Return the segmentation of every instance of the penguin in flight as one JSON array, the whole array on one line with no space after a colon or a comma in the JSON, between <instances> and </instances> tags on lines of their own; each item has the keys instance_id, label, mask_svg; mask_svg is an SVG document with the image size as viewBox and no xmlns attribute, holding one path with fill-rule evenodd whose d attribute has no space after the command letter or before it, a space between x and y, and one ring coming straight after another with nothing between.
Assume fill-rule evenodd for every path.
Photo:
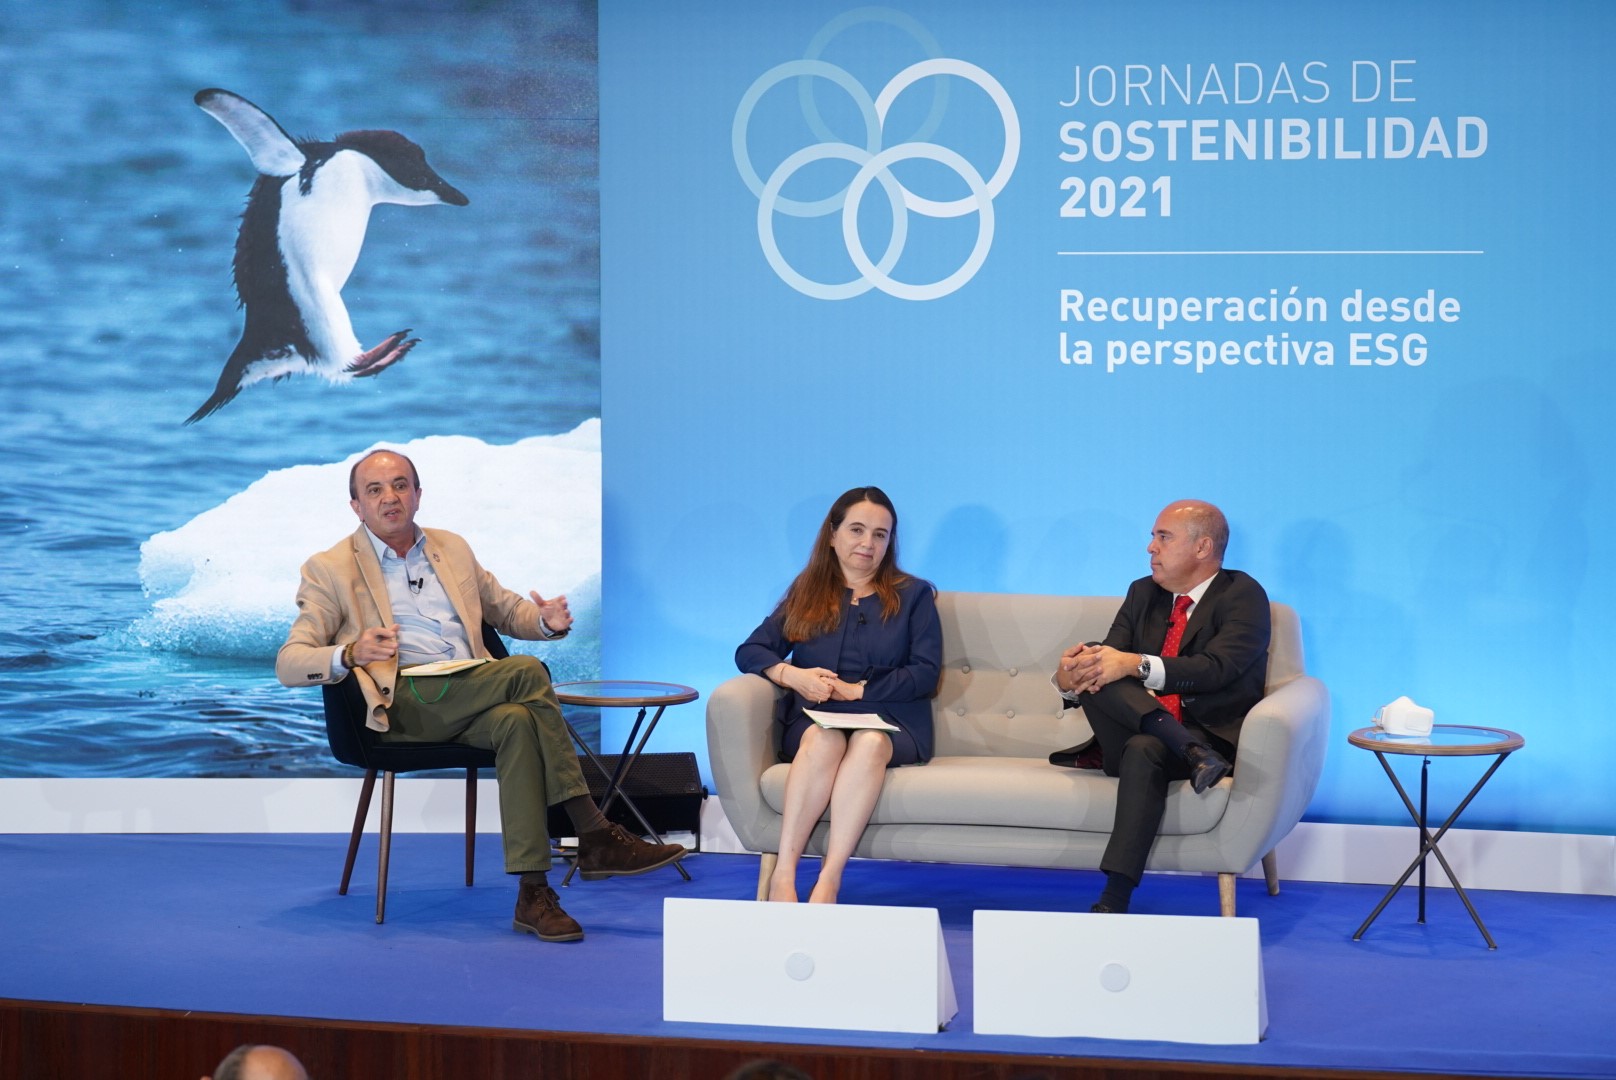
<instances>
[{"instance_id":1,"label":"penguin in flight","mask_svg":"<svg viewBox=\"0 0 1616 1080\"><path fill-rule=\"evenodd\" d=\"M203 89L195 95L195 103L221 123L245 149L258 173L243 214L233 261L234 279L246 322L241 337L223 369L213 394L185 422L193 423L219 410L247 384L309 372L336 383L375 375L403 359L418 342L407 329L393 333L371 349L361 347L340 294L360 254L372 206L383 203L418 206L438 204L467 206L469 199L432 170L419 145L393 130L350 131L328 142L293 139L273 118L239 95L220 89Z\"/></svg>"}]
</instances>

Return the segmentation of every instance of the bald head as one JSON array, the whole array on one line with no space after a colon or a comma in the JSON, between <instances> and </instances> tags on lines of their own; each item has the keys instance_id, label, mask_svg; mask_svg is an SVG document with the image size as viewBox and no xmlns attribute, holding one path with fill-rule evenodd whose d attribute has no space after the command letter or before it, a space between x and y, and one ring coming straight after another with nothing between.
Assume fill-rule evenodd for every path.
<instances>
[{"instance_id":1,"label":"bald head","mask_svg":"<svg viewBox=\"0 0 1616 1080\"><path fill-rule=\"evenodd\" d=\"M1229 530L1225 516L1215 505L1199 500L1181 500L1169 505L1164 511L1175 513L1192 539L1207 538L1212 541L1212 555L1220 565L1225 553L1229 536Z\"/></svg>"},{"instance_id":2,"label":"bald head","mask_svg":"<svg viewBox=\"0 0 1616 1080\"><path fill-rule=\"evenodd\" d=\"M390 458L395 458L407 468L412 484L416 489L420 488L418 473L411 459L398 452L384 448L375 448L355 462L351 468L348 484L351 499L357 499L359 494L358 475L361 467L379 455L385 455Z\"/></svg>"},{"instance_id":3,"label":"bald head","mask_svg":"<svg viewBox=\"0 0 1616 1080\"><path fill-rule=\"evenodd\" d=\"M1162 587L1174 593L1185 593L1220 570L1228 538L1228 527L1223 514L1212 504L1196 500L1180 500L1163 509L1153 526L1148 551L1151 558L1152 578Z\"/></svg>"},{"instance_id":4,"label":"bald head","mask_svg":"<svg viewBox=\"0 0 1616 1080\"><path fill-rule=\"evenodd\" d=\"M211 1080L308 1080L308 1075L296 1057L280 1047L269 1045L245 1045L235 1049L220 1062Z\"/></svg>"}]
</instances>

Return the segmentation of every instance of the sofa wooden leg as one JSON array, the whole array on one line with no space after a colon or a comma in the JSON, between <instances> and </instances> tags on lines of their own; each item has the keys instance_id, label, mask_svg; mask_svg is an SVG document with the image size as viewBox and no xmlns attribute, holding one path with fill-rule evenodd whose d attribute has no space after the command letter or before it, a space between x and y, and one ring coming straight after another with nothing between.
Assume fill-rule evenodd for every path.
<instances>
[{"instance_id":1,"label":"sofa wooden leg","mask_svg":"<svg viewBox=\"0 0 1616 1080\"><path fill-rule=\"evenodd\" d=\"M1261 860L1269 895L1278 895L1280 891L1280 884L1277 866L1276 851L1270 850Z\"/></svg>"},{"instance_id":2,"label":"sofa wooden leg","mask_svg":"<svg viewBox=\"0 0 1616 1080\"><path fill-rule=\"evenodd\" d=\"M1218 876L1220 907L1220 916L1225 917L1234 917L1236 913L1236 899L1235 886L1237 877L1234 873L1222 872Z\"/></svg>"},{"instance_id":3,"label":"sofa wooden leg","mask_svg":"<svg viewBox=\"0 0 1616 1080\"><path fill-rule=\"evenodd\" d=\"M756 900L763 901L768 900L769 882L778 861L777 853L763 852L760 857L760 864Z\"/></svg>"}]
</instances>

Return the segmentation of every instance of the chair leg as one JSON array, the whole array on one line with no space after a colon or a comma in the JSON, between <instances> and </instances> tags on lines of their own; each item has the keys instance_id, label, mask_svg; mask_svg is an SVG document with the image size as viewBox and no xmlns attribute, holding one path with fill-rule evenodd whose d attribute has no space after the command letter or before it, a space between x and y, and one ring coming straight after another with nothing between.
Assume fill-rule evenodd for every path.
<instances>
[{"instance_id":1,"label":"chair leg","mask_svg":"<svg viewBox=\"0 0 1616 1080\"><path fill-rule=\"evenodd\" d=\"M1268 892L1271 895L1278 895L1280 891L1280 882L1277 867L1277 858L1275 850L1270 850L1261 860Z\"/></svg>"},{"instance_id":2,"label":"chair leg","mask_svg":"<svg viewBox=\"0 0 1616 1080\"><path fill-rule=\"evenodd\" d=\"M760 864L756 900L763 901L768 900L769 882L778 861L777 853L765 852L760 855Z\"/></svg>"},{"instance_id":3,"label":"chair leg","mask_svg":"<svg viewBox=\"0 0 1616 1080\"><path fill-rule=\"evenodd\" d=\"M376 769L367 770L359 798L339 891L339 896L347 894L365 821L367 817L376 777Z\"/></svg>"},{"instance_id":4,"label":"chair leg","mask_svg":"<svg viewBox=\"0 0 1616 1080\"><path fill-rule=\"evenodd\" d=\"M383 791L379 851L376 922L380 924L384 921L394 797L395 773L386 770L383 774Z\"/></svg>"},{"instance_id":5,"label":"chair leg","mask_svg":"<svg viewBox=\"0 0 1616 1080\"><path fill-rule=\"evenodd\" d=\"M466 805L466 833L465 854L466 858L465 879L467 887L473 886L475 848L478 770L474 767L467 767Z\"/></svg>"},{"instance_id":6,"label":"chair leg","mask_svg":"<svg viewBox=\"0 0 1616 1080\"><path fill-rule=\"evenodd\" d=\"M1221 872L1218 876L1220 907L1220 916L1225 917L1234 917L1236 913L1236 895L1235 891L1236 875L1228 872Z\"/></svg>"}]
</instances>

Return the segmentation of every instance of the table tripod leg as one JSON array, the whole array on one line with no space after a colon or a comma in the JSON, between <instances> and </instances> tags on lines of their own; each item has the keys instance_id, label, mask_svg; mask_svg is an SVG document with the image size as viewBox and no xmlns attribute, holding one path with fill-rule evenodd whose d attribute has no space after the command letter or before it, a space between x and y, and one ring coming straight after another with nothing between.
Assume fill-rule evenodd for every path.
<instances>
[{"instance_id":1,"label":"table tripod leg","mask_svg":"<svg viewBox=\"0 0 1616 1080\"><path fill-rule=\"evenodd\" d=\"M622 794L622 780L638 756L638 751L634 749L635 740L645 719L646 709L641 707L625 741L622 753L604 791L601 806L603 814L607 811L614 800ZM625 801L652 835L656 835L631 801L624 795ZM646 735L647 739L659 720L663 711L659 708ZM641 739L642 748L645 740Z\"/></svg>"},{"instance_id":2,"label":"table tripod leg","mask_svg":"<svg viewBox=\"0 0 1616 1080\"><path fill-rule=\"evenodd\" d=\"M1459 811L1455 811L1422 850L1421 864L1426 853L1435 855L1458 895L1491 949L1497 949L1496 944L1456 875L1438 846L1438 841L1457 817Z\"/></svg>"},{"instance_id":3,"label":"table tripod leg","mask_svg":"<svg viewBox=\"0 0 1616 1080\"><path fill-rule=\"evenodd\" d=\"M1427 876L1425 840L1427 836L1428 776L1430 761L1428 756L1422 759L1420 779L1419 825L1421 838L1421 847L1419 867L1418 900L1418 909L1417 922L1423 925L1426 921L1426 894Z\"/></svg>"},{"instance_id":4,"label":"table tripod leg","mask_svg":"<svg viewBox=\"0 0 1616 1080\"><path fill-rule=\"evenodd\" d=\"M1354 934L1352 940L1360 940L1363 934L1418 868L1423 870L1424 860L1428 854L1435 854L1447 874L1457 887L1457 881L1440 850L1436 845L1436 838L1426 835L1426 842L1422 843L1419 855L1409 865ZM1438 832L1437 837L1446 830L1447 824ZM1468 898L1464 901L1469 906Z\"/></svg>"},{"instance_id":5,"label":"table tripod leg","mask_svg":"<svg viewBox=\"0 0 1616 1080\"><path fill-rule=\"evenodd\" d=\"M640 730L645 717L645 708L641 708L625 742L624 751L620 758L617 772L603 802L602 811L620 796L647 833L659 843L663 842L661 836L622 788L622 778L628 774L643 752L645 746L660 720L665 707L660 705L641 735ZM687 882L693 879L680 862L674 862L674 867Z\"/></svg>"},{"instance_id":6,"label":"table tripod leg","mask_svg":"<svg viewBox=\"0 0 1616 1080\"><path fill-rule=\"evenodd\" d=\"M1353 935L1353 940L1361 940L1363 934L1385 908L1390 901L1409 879L1421 862L1421 858L1416 858L1396 881Z\"/></svg>"},{"instance_id":7,"label":"table tripod leg","mask_svg":"<svg viewBox=\"0 0 1616 1080\"><path fill-rule=\"evenodd\" d=\"M1353 940L1361 940L1363 934L1418 868L1423 871L1425 857L1435 846L1435 839L1426 828L1421 810L1415 806L1383 753L1376 751L1376 756L1411 817L1419 827L1421 840L1419 853L1390 888L1368 917L1353 935ZM1436 856L1446 864L1438 850Z\"/></svg>"},{"instance_id":8,"label":"table tripod leg","mask_svg":"<svg viewBox=\"0 0 1616 1080\"><path fill-rule=\"evenodd\" d=\"M1438 847L1439 842L1502 763L1507 754L1500 754L1439 829L1430 839L1429 848L1441 864L1450 881L1490 948L1496 950L1497 946L1459 880Z\"/></svg>"},{"instance_id":9,"label":"table tripod leg","mask_svg":"<svg viewBox=\"0 0 1616 1080\"><path fill-rule=\"evenodd\" d=\"M647 710L641 707L629 733L615 768L609 772L568 720L567 727L574 740L606 782L599 808L603 816L620 797L646 833L662 844L662 838L631 798L623 791L622 784L656 727L666 706L658 706L649 725L644 725L644 734L640 734ZM562 882L562 887L567 887L577 870L578 860L574 857ZM678 861L672 865L686 881L692 880L691 875Z\"/></svg>"}]
</instances>

